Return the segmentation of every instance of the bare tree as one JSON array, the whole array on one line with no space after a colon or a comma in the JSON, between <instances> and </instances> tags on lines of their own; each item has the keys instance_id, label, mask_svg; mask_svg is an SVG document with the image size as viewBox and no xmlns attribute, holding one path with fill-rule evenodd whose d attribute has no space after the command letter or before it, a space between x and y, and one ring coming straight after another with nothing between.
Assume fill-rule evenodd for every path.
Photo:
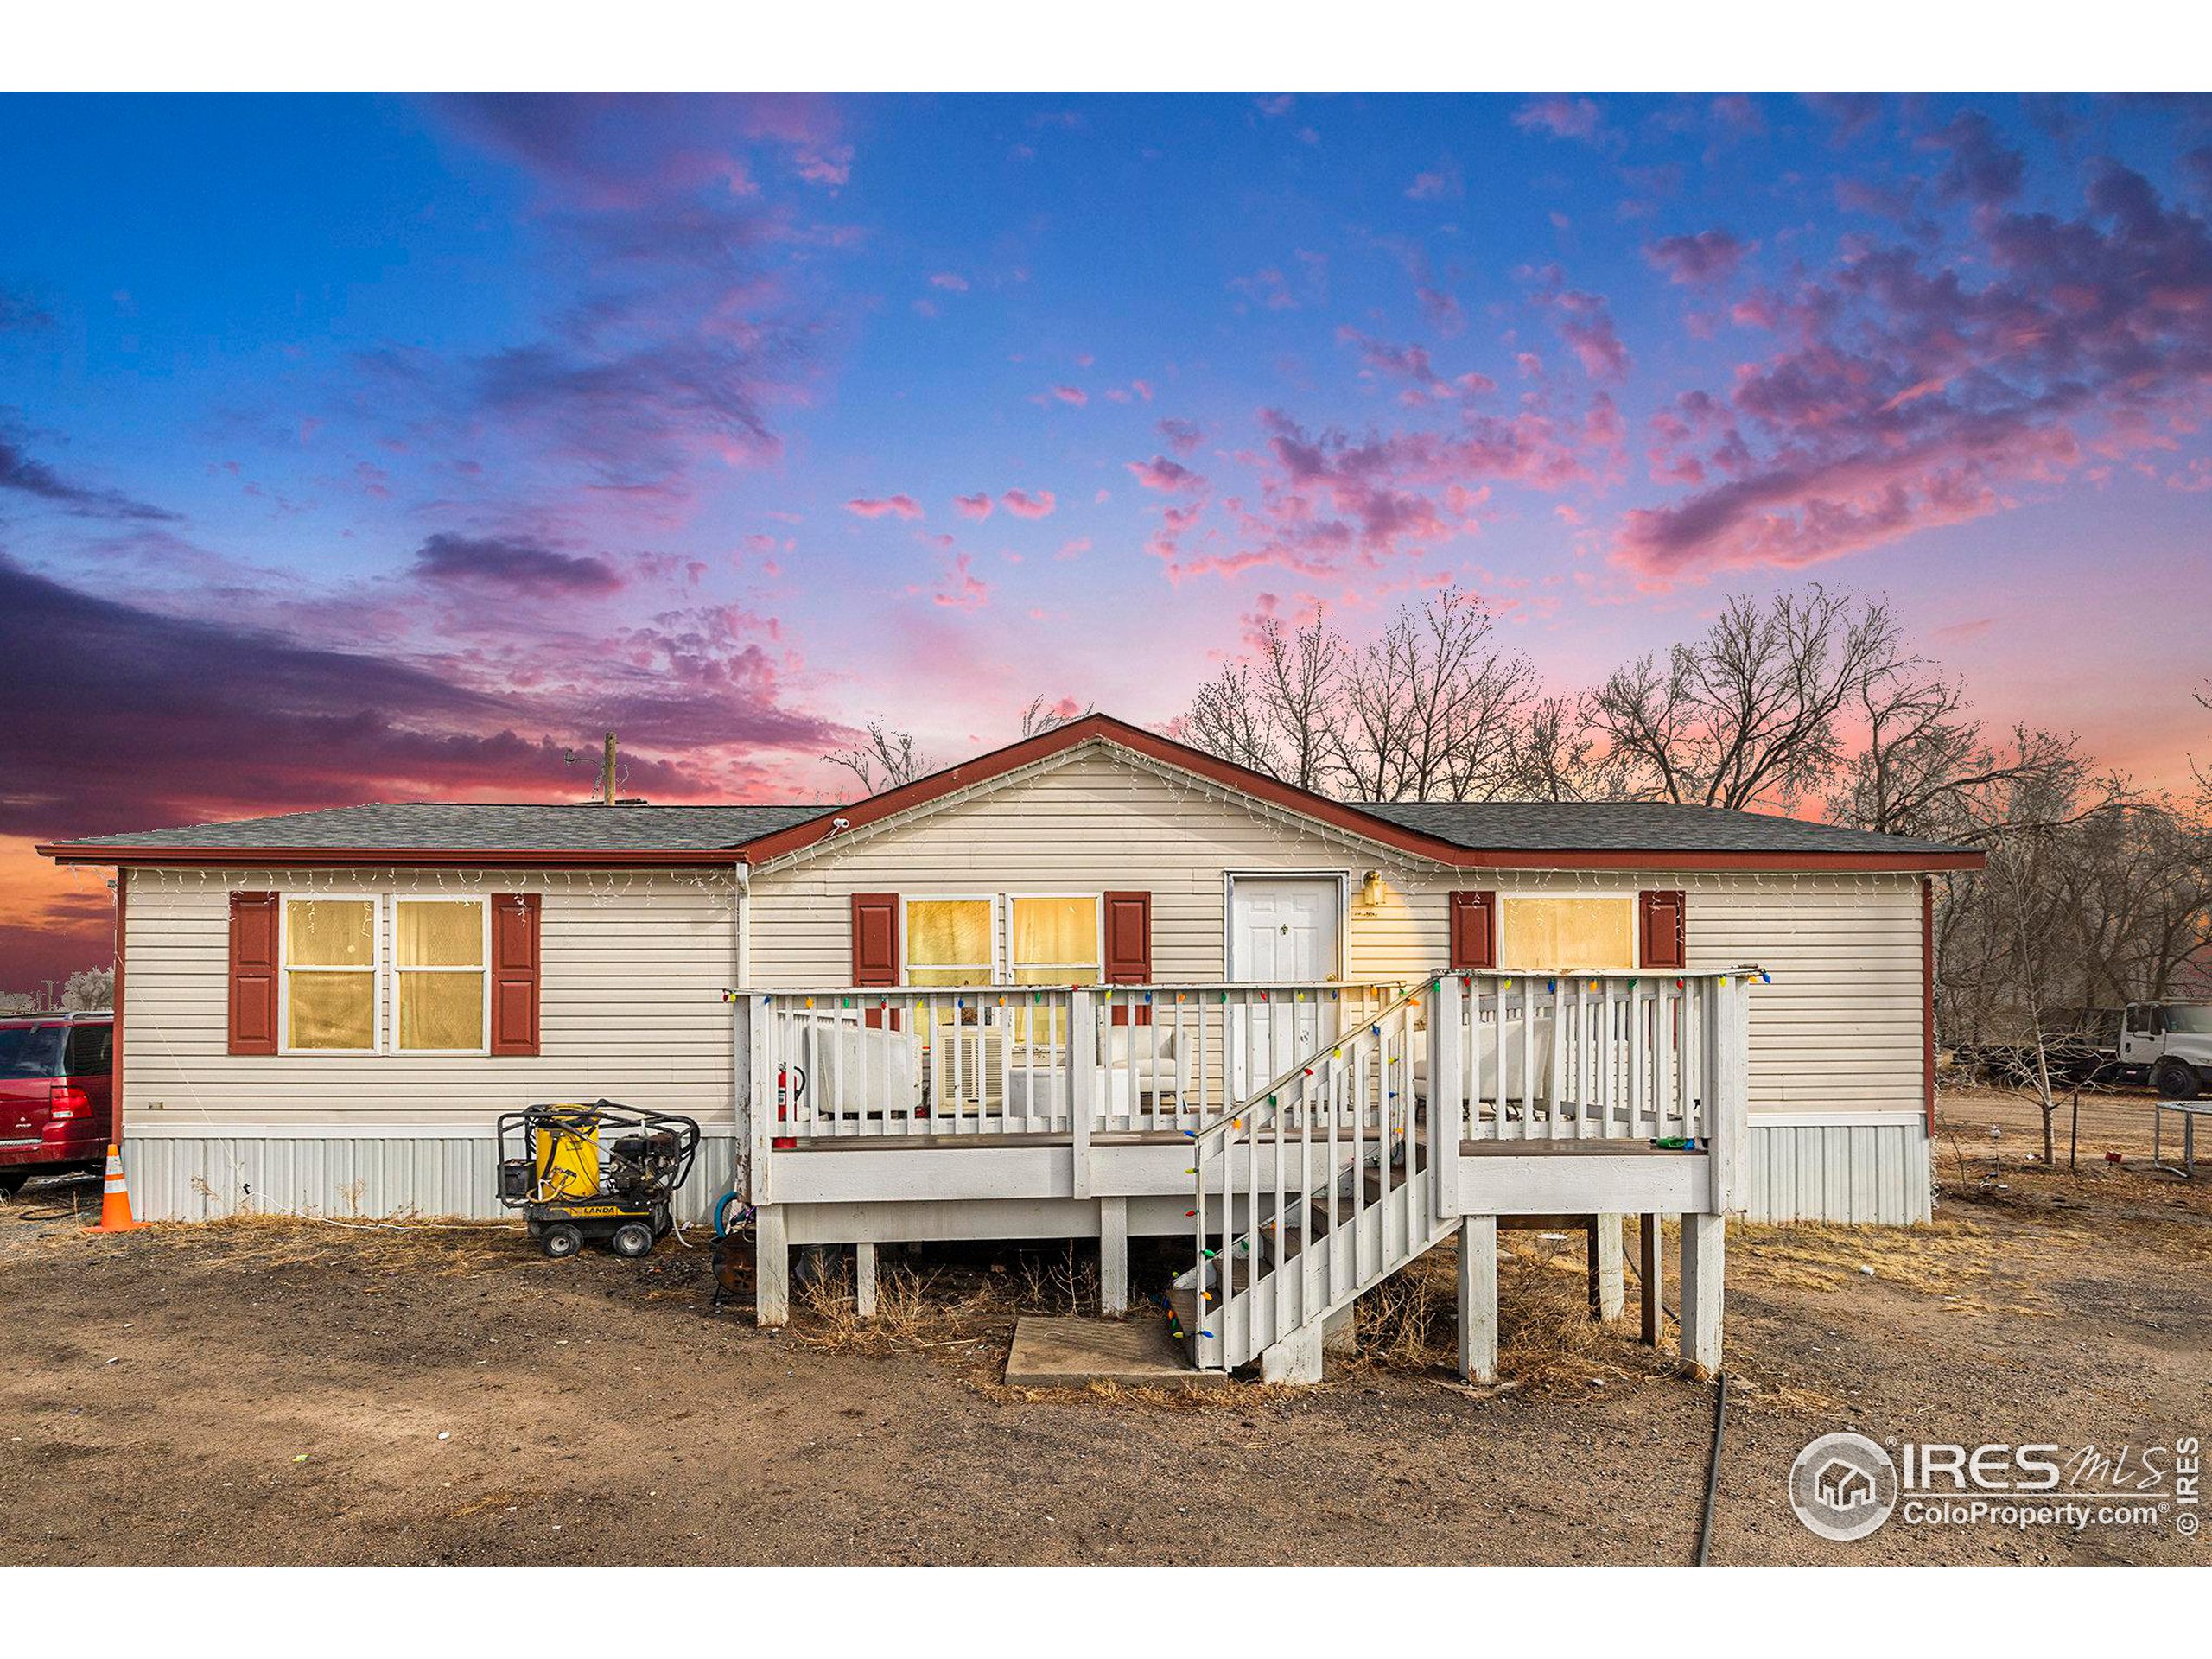
<instances>
[{"instance_id":1,"label":"bare tree","mask_svg":"<svg viewBox=\"0 0 2212 1659\"><path fill-rule=\"evenodd\" d=\"M1617 751L1604 742L1590 723L1586 698L1549 695L1529 702L1519 723L1517 750L1512 765L1510 798L1553 802L1603 801L1629 798L1634 792L1630 765Z\"/></svg>"},{"instance_id":2,"label":"bare tree","mask_svg":"<svg viewBox=\"0 0 2212 1659\"><path fill-rule=\"evenodd\" d=\"M1763 606L1745 596L1731 597L1703 639L1672 647L1663 664L1649 655L1609 676L1588 700L1587 719L1646 798L1741 810L1771 804L1786 810L1827 783L1843 755L1840 719L1882 677L1906 681L1921 665L1902 652L1900 630L1886 606L1834 594L1816 584L1799 594L1781 594Z\"/></svg>"},{"instance_id":3,"label":"bare tree","mask_svg":"<svg viewBox=\"0 0 2212 1659\"><path fill-rule=\"evenodd\" d=\"M1231 664L1199 690L1179 725L1188 742L1224 759L1316 793L1329 793L1337 780L1339 723L1349 651L1319 609L1307 625L1287 632L1279 620L1269 616L1261 623L1256 662Z\"/></svg>"},{"instance_id":4,"label":"bare tree","mask_svg":"<svg viewBox=\"0 0 2212 1659\"><path fill-rule=\"evenodd\" d=\"M63 1010L78 1011L105 1010L112 1007L113 1001L114 976L111 968L79 970L71 975L64 985L58 1004Z\"/></svg>"},{"instance_id":5,"label":"bare tree","mask_svg":"<svg viewBox=\"0 0 2212 1659\"><path fill-rule=\"evenodd\" d=\"M918 748L913 734L886 728L880 721L870 721L864 729L868 742L823 757L855 777L863 795L872 795L908 784L936 769L934 762Z\"/></svg>"},{"instance_id":6,"label":"bare tree","mask_svg":"<svg viewBox=\"0 0 2212 1659\"><path fill-rule=\"evenodd\" d=\"M1020 716L1020 737L1024 740L1046 733L1088 716L1095 711L1095 705L1087 704L1078 710L1074 708L1072 698L1049 703L1043 694L1033 697Z\"/></svg>"},{"instance_id":7,"label":"bare tree","mask_svg":"<svg viewBox=\"0 0 2212 1659\"><path fill-rule=\"evenodd\" d=\"M1540 690L1535 670L1524 656L1503 651L1494 641L1495 622L1479 598L1447 588L1413 609L1401 610L1381 636L1351 657L1344 681L1344 716L1337 757L1342 792L1356 799L1466 801L1494 798L1511 789L1523 751L1522 726Z\"/></svg>"}]
</instances>

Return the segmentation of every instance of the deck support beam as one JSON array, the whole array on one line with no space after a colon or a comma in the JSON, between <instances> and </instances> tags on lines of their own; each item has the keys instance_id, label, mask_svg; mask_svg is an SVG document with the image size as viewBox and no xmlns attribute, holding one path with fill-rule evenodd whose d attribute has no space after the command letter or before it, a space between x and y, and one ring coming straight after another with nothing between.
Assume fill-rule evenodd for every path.
<instances>
[{"instance_id":1,"label":"deck support beam","mask_svg":"<svg viewBox=\"0 0 2212 1659\"><path fill-rule=\"evenodd\" d=\"M790 1301L790 1256L785 1215L781 1206L771 1205L759 1207L755 1217L756 1325L765 1327L782 1326L788 1321Z\"/></svg>"},{"instance_id":2,"label":"deck support beam","mask_svg":"<svg viewBox=\"0 0 2212 1659\"><path fill-rule=\"evenodd\" d=\"M1126 1315L1129 1302L1128 1198L1116 1197L1099 1199L1101 1312L1105 1317L1116 1318Z\"/></svg>"},{"instance_id":3,"label":"deck support beam","mask_svg":"<svg viewBox=\"0 0 2212 1659\"><path fill-rule=\"evenodd\" d=\"M855 1301L857 1316L863 1319L874 1319L878 1311L877 1286L878 1252L874 1243L862 1242L855 1244Z\"/></svg>"},{"instance_id":4,"label":"deck support beam","mask_svg":"<svg viewBox=\"0 0 2212 1659\"><path fill-rule=\"evenodd\" d=\"M1609 1323L1622 1318L1625 1306L1624 1262L1621 1214L1599 1212L1595 1217L1592 1237L1592 1257L1593 1310L1600 1321Z\"/></svg>"},{"instance_id":5,"label":"deck support beam","mask_svg":"<svg viewBox=\"0 0 2212 1659\"><path fill-rule=\"evenodd\" d=\"M1497 1219L1494 1215L1465 1217L1459 1228L1458 1278L1459 1370L1470 1381L1486 1383L1497 1381L1498 1361Z\"/></svg>"},{"instance_id":6,"label":"deck support beam","mask_svg":"<svg viewBox=\"0 0 2212 1659\"><path fill-rule=\"evenodd\" d=\"M1348 1303L1335 1313L1325 1316L1323 1320L1323 1345L1325 1353L1350 1357L1357 1353L1356 1313L1354 1304Z\"/></svg>"},{"instance_id":7,"label":"deck support beam","mask_svg":"<svg viewBox=\"0 0 2212 1659\"><path fill-rule=\"evenodd\" d=\"M1640 1249L1639 1270L1640 1341L1643 1346L1656 1348L1659 1340L1662 1306L1661 1282L1662 1275L1662 1245L1659 1216L1651 1212L1639 1216Z\"/></svg>"},{"instance_id":8,"label":"deck support beam","mask_svg":"<svg viewBox=\"0 0 2212 1659\"><path fill-rule=\"evenodd\" d=\"M1681 1358L1701 1376L1712 1376L1719 1370L1722 1354L1722 1321L1725 1281L1725 1217L1718 1214L1686 1215L1681 1222L1681 1305L1679 1312Z\"/></svg>"}]
</instances>

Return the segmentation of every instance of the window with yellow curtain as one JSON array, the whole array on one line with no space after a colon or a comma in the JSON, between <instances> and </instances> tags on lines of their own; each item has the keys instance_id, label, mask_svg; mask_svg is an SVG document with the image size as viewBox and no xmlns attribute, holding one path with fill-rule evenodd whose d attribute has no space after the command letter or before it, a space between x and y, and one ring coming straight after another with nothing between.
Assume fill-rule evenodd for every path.
<instances>
[{"instance_id":1,"label":"window with yellow curtain","mask_svg":"<svg viewBox=\"0 0 2212 1659\"><path fill-rule=\"evenodd\" d=\"M1010 973L1015 984L1061 986L1098 983L1102 980L1100 899L1095 895L1014 897L1010 900ZM1058 1045L1065 1040L1065 1015L1056 1006L1046 1022L1036 1022L1033 1011L1025 1007L1016 1026L1018 1040Z\"/></svg>"},{"instance_id":2,"label":"window with yellow curtain","mask_svg":"<svg viewBox=\"0 0 2212 1659\"><path fill-rule=\"evenodd\" d=\"M912 899L906 902L905 919L906 976L907 984L921 988L987 984L996 981L993 900L985 899Z\"/></svg>"},{"instance_id":3,"label":"window with yellow curtain","mask_svg":"<svg viewBox=\"0 0 2212 1659\"><path fill-rule=\"evenodd\" d=\"M485 1027L486 986L485 900L399 899L394 907L396 1049L402 1052L476 1052L486 1047Z\"/></svg>"},{"instance_id":4,"label":"window with yellow curtain","mask_svg":"<svg viewBox=\"0 0 2212 1659\"><path fill-rule=\"evenodd\" d=\"M1506 897L1501 906L1502 934L1499 960L1500 967L1550 970L1633 969L1637 964L1634 938L1635 899L1624 897Z\"/></svg>"},{"instance_id":5,"label":"window with yellow curtain","mask_svg":"<svg viewBox=\"0 0 2212 1659\"><path fill-rule=\"evenodd\" d=\"M377 950L374 899L287 899L283 918L286 1003L285 1047L294 1050L370 1051L376 1046Z\"/></svg>"},{"instance_id":6,"label":"window with yellow curtain","mask_svg":"<svg viewBox=\"0 0 2212 1659\"><path fill-rule=\"evenodd\" d=\"M1094 895L1071 896L1015 896L1011 899L1011 975L1014 983L1062 985L1097 983L1101 976L1100 899Z\"/></svg>"}]
</instances>

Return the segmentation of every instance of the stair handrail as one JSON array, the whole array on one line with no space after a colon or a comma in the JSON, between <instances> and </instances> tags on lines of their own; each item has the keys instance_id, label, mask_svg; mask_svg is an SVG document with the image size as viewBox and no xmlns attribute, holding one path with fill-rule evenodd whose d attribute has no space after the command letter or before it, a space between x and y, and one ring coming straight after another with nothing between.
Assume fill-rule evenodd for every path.
<instances>
[{"instance_id":1,"label":"stair handrail","mask_svg":"<svg viewBox=\"0 0 2212 1659\"><path fill-rule=\"evenodd\" d=\"M1361 1039L1360 1031L1339 1033L1332 1042L1296 1061L1266 1084L1251 1091L1243 1102L1236 1103L1215 1122L1198 1131L1186 1131L1195 1143L1194 1149L1204 1154L1233 1134L1248 1132L1241 1119L1258 1116L1264 1100L1271 1121L1279 1095L1344 1047ZM1444 976L1428 976L1393 1001L1362 1018L1360 1024L1376 1032L1387 1017L1428 995Z\"/></svg>"}]
</instances>

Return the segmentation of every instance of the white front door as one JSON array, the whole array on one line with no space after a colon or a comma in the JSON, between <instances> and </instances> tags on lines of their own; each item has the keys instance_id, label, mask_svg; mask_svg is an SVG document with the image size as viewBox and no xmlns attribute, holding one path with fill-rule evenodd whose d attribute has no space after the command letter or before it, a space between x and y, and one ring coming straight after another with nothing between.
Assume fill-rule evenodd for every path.
<instances>
[{"instance_id":1,"label":"white front door","mask_svg":"<svg viewBox=\"0 0 2212 1659\"><path fill-rule=\"evenodd\" d=\"M1236 983L1308 983L1336 980L1341 967L1342 885L1335 877L1231 877L1230 898L1230 979ZM1252 1007L1235 1037L1234 1078L1240 1099L1311 1054L1321 1045L1325 997L1309 992L1301 1000L1293 992Z\"/></svg>"}]
</instances>

